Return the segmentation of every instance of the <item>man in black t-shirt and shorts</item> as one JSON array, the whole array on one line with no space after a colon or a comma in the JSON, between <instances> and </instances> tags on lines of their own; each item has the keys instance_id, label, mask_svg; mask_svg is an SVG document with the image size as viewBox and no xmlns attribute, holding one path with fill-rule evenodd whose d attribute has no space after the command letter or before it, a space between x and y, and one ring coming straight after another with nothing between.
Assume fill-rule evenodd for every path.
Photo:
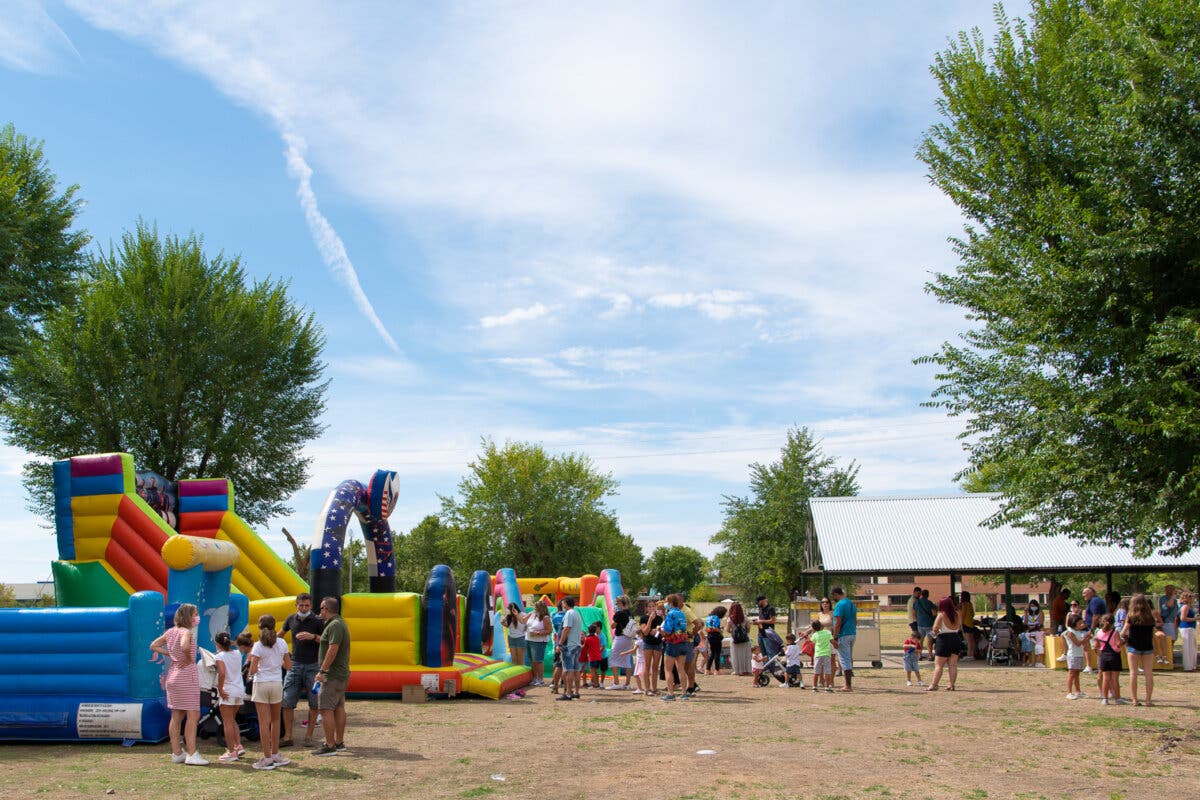
<instances>
[{"instance_id":1,"label":"man in black t-shirt and shorts","mask_svg":"<svg viewBox=\"0 0 1200 800\"><path fill-rule=\"evenodd\" d=\"M764 659L768 660L780 651L773 638L768 638L765 634L765 630L775 631L775 610L765 595L760 595L755 599L758 607L758 617L756 621L758 628L758 646Z\"/></svg>"},{"instance_id":2,"label":"man in black t-shirt and shorts","mask_svg":"<svg viewBox=\"0 0 1200 800\"><path fill-rule=\"evenodd\" d=\"M311 689L316 679L320 638L325 623L320 617L312 612L312 599L308 593L300 593L296 600L297 611L286 618L280 635L292 633L292 667L286 674L283 687L282 714L282 732L279 747L289 747L294 745L293 732L294 712L302 693L308 699L308 724L305 732L304 744L310 746L314 744L315 727L318 715L316 701Z\"/></svg>"}]
</instances>

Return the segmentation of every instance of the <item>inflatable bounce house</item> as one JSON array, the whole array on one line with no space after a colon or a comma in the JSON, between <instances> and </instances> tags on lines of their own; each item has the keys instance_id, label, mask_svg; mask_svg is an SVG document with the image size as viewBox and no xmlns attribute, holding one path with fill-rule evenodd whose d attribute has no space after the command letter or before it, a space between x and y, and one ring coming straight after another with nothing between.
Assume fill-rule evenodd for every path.
<instances>
[{"instance_id":1,"label":"inflatable bounce house","mask_svg":"<svg viewBox=\"0 0 1200 800\"><path fill-rule=\"evenodd\" d=\"M613 598L620 593L620 578L613 569L582 578L518 579L512 570L473 573L466 596L460 594L450 567L434 567L422 593L397 592L389 516L396 503L396 473L378 470L367 485L345 480L330 495L316 523L308 584L236 514L232 487L226 479L182 480L167 501L155 478L143 481L128 454L102 454L69 458L54 464L58 560L51 564L58 609L0 610L0 739L126 740L159 741L165 738L168 715L160 682L161 665L149 661L148 644L164 630L180 602L196 603L203 617L197 643L211 650L218 631L241 632L266 612L281 620L294 610L294 596L308 590L317 604L324 596L339 596L352 641L350 693L359 696L390 696L416 684L433 694L452 696L463 692L496 699L530 682L529 668L510 664L503 637L492 633L510 597L527 608L521 597L578 595L586 623L603 620L608 643ZM347 527L357 517L368 545L370 591L341 595L341 565Z\"/></svg>"}]
</instances>

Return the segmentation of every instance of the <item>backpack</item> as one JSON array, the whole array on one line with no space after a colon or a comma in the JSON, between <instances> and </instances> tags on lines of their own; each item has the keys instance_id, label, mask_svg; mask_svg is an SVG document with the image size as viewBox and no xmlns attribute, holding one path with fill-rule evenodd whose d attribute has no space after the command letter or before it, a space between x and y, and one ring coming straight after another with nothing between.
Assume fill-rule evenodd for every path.
<instances>
[{"instance_id":1,"label":"backpack","mask_svg":"<svg viewBox=\"0 0 1200 800\"><path fill-rule=\"evenodd\" d=\"M748 631L748 627L744 624L734 626L731 634L732 642L736 644L747 643L750 641Z\"/></svg>"}]
</instances>

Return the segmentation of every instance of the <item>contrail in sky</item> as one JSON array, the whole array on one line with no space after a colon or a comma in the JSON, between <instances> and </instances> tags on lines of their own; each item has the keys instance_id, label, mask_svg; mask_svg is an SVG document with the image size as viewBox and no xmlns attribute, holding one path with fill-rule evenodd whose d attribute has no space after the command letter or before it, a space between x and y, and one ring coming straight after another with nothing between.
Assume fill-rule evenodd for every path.
<instances>
[{"instance_id":1,"label":"contrail in sky","mask_svg":"<svg viewBox=\"0 0 1200 800\"><path fill-rule=\"evenodd\" d=\"M290 132L284 132L283 137L286 147L286 157L289 174L298 180L297 194L304 212L312 237L326 265L349 289L356 306L367 318L392 351L400 352L396 342L386 329L362 288L356 270L348 255L343 241L319 209L317 199L311 187L312 170L305 158L306 143L302 137Z\"/></svg>"}]
</instances>

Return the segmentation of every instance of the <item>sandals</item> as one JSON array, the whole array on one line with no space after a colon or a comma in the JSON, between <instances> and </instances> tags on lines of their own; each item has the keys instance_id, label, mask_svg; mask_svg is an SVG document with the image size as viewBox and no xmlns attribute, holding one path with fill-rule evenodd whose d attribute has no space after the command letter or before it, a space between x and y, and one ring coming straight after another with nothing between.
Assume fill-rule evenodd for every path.
<instances>
[{"instance_id":1,"label":"sandals","mask_svg":"<svg viewBox=\"0 0 1200 800\"><path fill-rule=\"evenodd\" d=\"M931 692L938 691L939 687L935 685L931 685L926 688L926 692Z\"/></svg>"}]
</instances>

